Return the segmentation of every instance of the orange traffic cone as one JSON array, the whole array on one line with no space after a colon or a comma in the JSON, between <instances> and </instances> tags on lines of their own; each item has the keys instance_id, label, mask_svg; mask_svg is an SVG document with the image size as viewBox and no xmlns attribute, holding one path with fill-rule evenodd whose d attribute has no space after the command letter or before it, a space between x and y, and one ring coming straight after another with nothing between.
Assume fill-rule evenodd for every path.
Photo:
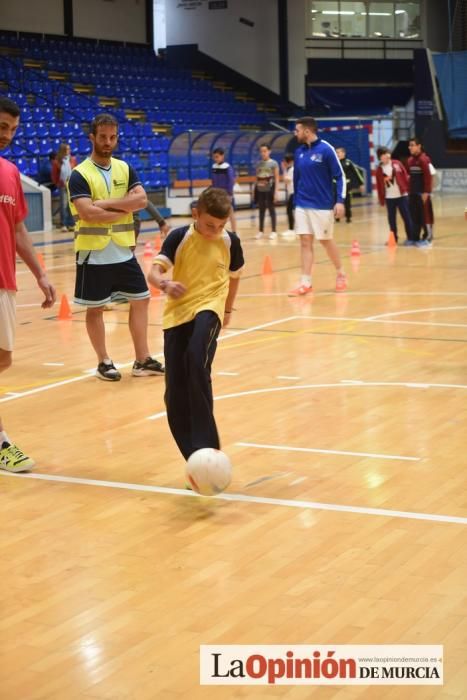
<instances>
[{"instance_id":1,"label":"orange traffic cone","mask_svg":"<svg viewBox=\"0 0 467 700\"><path fill-rule=\"evenodd\" d=\"M394 232L392 231L390 231L387 243L388 247L393 247L397 246L397 243Z\"/></svg>"},{"instance_id":2,"label":"orange traffic cone","mask_svg":"<svg viewBox=\"0 0 467 700\"><path fill-rule=\"evenodd\" d=\"M161 237L160 233L158 234L157 234L155 238L154 253L158 254L157 253L161 250Z\"/></svg>"},{"instance_id":3,"label":"orange traffic cone","mask_svg":"<svg viewBox=\"0 0 467 700\"><path fill-rule=\"evenodd\" d=\"M351 250L350 252L351 256L360 256L361 253L359 243L359 242L355 240L353 241L352 242Z\"/></svg>"},{"instance_id":4,"label":"orange traffic cone","mask_svg":"<svg viewBox=\"0 0 467 700\"><path fill-rule=\"evenodd\" d=\"M152 257L153 255L152 245L150 242L146 242L145 246L144 247L144 257Z\"/></svg>"},{"instance_id":5,"label":"orange traffic cone","mask_svg":"<svg viewBox=\"0 0 467 700\"><path fill-rule=\"evenodd\" d=\"M161 293L161 291L156 287L152 285L149 285L149 287L151 298L153 298L159 296Z\"/></svg>"},{"instance_id":6,"label":"orange traffic cone","mask_svg":"<svg viewBox=\"0 0 467 700\"><path fill-rule=\"evenodd\" d=\"M267 255L266 255L263 262L262 271L262 275L269 275L273 273L271 256Z\"/></svg>"},{"instance_id":7,"label":"orange traffic cone","mask_svg":"<svg viewBox=\"0 0 467 700\"><path fill-rule=\"evenodd\" d=\"M46 269L46 267L43 255L41 253L37 253L37 258L41 268L45 271Z\"/></svg>"},{"instance_id":8,"label":"orange traffic cone","mask_svg":"<svg viewBox=\"0 0 467 700\"><path fill-rule=\"evenodd\" d=\"M64 293L61 298L60 309L59 307L58 318L60 320L68 320L72 318L72 314L68 300L66 295Z\"/></svg>"}]
</instances>

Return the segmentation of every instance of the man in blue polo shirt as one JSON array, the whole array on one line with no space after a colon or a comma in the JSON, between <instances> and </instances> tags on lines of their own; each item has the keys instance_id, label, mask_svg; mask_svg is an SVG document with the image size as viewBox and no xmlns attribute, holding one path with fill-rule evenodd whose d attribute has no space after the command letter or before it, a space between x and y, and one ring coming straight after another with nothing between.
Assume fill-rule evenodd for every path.
<instances>
[{"instance_id":1,"label":"man in blue polo shirt","mask_svg":"<svg viewBox=\"0 0 467 700\"><path fill-rule=\"evenodd\" d=\"M327 254L337 271L336 292L346 291L347 283L346 276L342 268L339 251L333 239L334 219L344 216L344 202L346 194L346 179L334 148L327 142L317 136L317 122L311 117L304 117L296 122L295 135L300 145L295 152L294 169L295 233L300 237L301 251L301 278L297 287L289 292L289 296L302 296L312 291L311 273L314 256L313 242L315 237L323 245Z\"/></svg>"}]
</instances>

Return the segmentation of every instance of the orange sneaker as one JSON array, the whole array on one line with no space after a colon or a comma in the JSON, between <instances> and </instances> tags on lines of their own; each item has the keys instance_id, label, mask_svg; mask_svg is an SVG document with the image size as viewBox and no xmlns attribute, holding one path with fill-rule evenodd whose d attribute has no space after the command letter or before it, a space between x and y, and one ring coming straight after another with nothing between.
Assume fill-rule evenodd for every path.
<instances>
[{"instance_id":1,"label":"orange sneaker","mask_svg":"<svg viewBox=\"0 0 467 700\"><path fill-rule=\"evenodd\" d=\"M347 287L347 278L345 273L338 273L336 279L336 289L335 287L336 292L341 292L346 291Z\"/></svg>"},{"instance_id":2,"label":"orange sneaker","mask_svg":"<svg viewBox=\"0 0 467 700\"><path fill-rule=\"evenodd\" d=\"M311 292L312 290L312 285L310 285L300 284L298 287L290 291L288 294L289 297L297 297L305 295Z\"/></svg>"}]
</instances>

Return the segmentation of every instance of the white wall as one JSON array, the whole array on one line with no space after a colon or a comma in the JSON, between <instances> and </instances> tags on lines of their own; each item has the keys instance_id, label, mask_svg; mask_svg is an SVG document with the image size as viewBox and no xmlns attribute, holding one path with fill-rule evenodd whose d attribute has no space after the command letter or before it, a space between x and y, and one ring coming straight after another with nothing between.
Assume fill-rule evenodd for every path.
<instances>
[{"instance_id":1,"label":"white wall","mask_svg":"<svg viewBox=\"0 0 467 700\"><path fill-rule=\"evenodd\" d=\"M73 0L73 30L75 36L80 37L140 43L146 43L146 13L144 0Z\"/></svg>"},{"instance_id":2,"label":"white wall","mask_svg":"<svg viewBox=\"0 0 467 700\"><path fill-rule=\"evenodd\" d=\"M305 77L307 70L307 61L305 51L305 42L307 25L306 20L307 3L306 0L289 0L288 5L288 50L289 72L289 100L301 106L305 106Z\"/></svg>"},{"instance_id":3,"label":"white wall","mask_svg":"<svg viewBox=\"0 0 467 700\"><path fill-rule=\"evenodd\" d=\"M38 1L24 0L12 0L8 2L4 0L0 4L0 28L4 30L57 34L64 34L63 0L42 0Z\"/></svg>"},{"instance_id":4,"label":"white wall","mask_svg":"<svg viewBox=\"0 0 467 700\"><path fill-rule=\"evenodd\" d=\"M166 0L167 45L198 44L199 50L274 92L279 93L278 35L277 12L277 0L229 0L227 9L217 10L209 10L207 0ZM253 27L238 22L241 16L255 23Z\"/></svg>"},{"instance_id":5,"label":"white wall","mask_svg":"<svg viewBox=\"0 0 467 700\"><path fill-rule=\"evenodd\" d=\"M165 4L165 0L153 0L153 39L154 49L157 54L160 49L165 49L167 45L166 11Z\"/></svg>"}]
</instances>

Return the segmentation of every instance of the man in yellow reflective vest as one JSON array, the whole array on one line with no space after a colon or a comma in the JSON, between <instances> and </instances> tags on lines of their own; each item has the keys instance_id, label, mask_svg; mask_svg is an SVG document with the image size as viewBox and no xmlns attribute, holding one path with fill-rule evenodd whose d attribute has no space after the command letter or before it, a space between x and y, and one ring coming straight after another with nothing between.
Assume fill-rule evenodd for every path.
<instances>
[{"instance_id":1,"label":"man in yellow reflective vest","mask_svg":"<svg viewBox=\"0 0 467 700\"><path fill-rule=\"evenodd\" d=\"M109 381L121 380L121 375L114 365L107 351L105 329L103 317L104 306L116 297L125 297L130 304L129 326L135 350L135 360L132 370L134 376L164 375L164 367L150 355L147 338L148 310L150 295L144 275L134 255L135 236L133 212L146 207L147 203L146 193L133 168L125 162L111 156L118 143L118 122L111 114L99 114L91 122L90 138L92 145L92 154L73 170L68 185L71 210L76 223L75 234L75 245L77 268L74 302L86 307L86 326L89 338L98 358L96 377Z\"/></svg>"}]
</instances>

